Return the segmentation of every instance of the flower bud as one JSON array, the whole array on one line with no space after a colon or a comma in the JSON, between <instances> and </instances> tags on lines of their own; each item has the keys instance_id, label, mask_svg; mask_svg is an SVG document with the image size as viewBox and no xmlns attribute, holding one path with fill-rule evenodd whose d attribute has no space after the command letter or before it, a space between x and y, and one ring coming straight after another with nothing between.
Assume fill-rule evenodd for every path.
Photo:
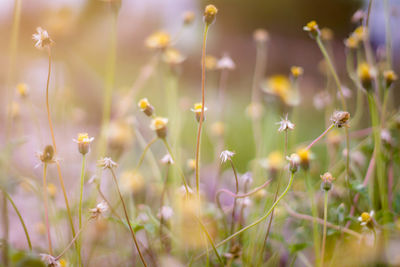
<instances>
[{"instance_id":1,"label":"flower bud","mask_svg":"<svg viewBox=\"0 0 400 267\"><path fill-rule=\"evenodd\" d=\"M210 25L210 24L214 23L214 22L216 18L216 13L217 15L218 9L213 5L207 5L205 8L204 14L203 18L206 25Z\"/></svg>"},{"instance_id":2,"label":"flower bud","mask_svg":"<svg viewBox=\"0 0 400 267\"><path fill-rule=\"evenodd\" d=\"M147 98L143 98L138 102L138 106L142 112L144 112L147 116L151 117L152 116L154 112L154 108L149 102Z\"/></svg>"},{"instance_id":3,"label":"flower bud","mask_svg":"<svg viewBox=\"0 0 400 267\"><path fill-rule=\"evenodd\" d=\"M195 113L195 115L197 122L200 122L202 109L202 103L198 103L194 104L194 108L191 109L191 111ZM207 107L204 107L203 121L205 121L205 112L207 109Z\"/></svg>"},{"instance_id":4,"label":"flower bud","mask_svg":"<svg viewBox=\"0 0 400 267\"><path fill-rule=\"evenodd\" d=\"M294 153L289 156L291 157L287 157L287 159L289 162L289 170L293 173L297 172L299 168L300 162L300 156L295 153Z\"/></svg>"},{"instance_id":5,"label":"flower bud","mask_svg":"<svg viewBox=\"0 0 400 267\"><path fill-rule=\"evenodd\" d=\"M90 150L90 144L94 139L93 137L89 137L87 133L79 133L77 139L73 139L73 141L77 143L79 152L83 155L86 155Z\"/></svg>"},{"instance_id":6,"label":"flower bud","mask_svg":"<svg viewBox=\"0 0 400 267\"><path fill-rule=\"evenodd\" d=\"M371 91L372 89L373 81L376 75L375 69L366 63L361 63L358 67L357 72L359 79L362 85L367 91Z\"/></svg>"},{"instance_id":7,"label":"flower bud","mask_svg":"<svg viewBox=\"0 0 400 267\"><path fill-rule=\"evenodd\" d=\"M168 120L167 118L157 117L151 121L151 127L156 133L159 138L165 138L167 135L167 126Z\"/></svg>"},{"instance_id":8,"label":"flower bud","mask_svg":"<svg viewBox=\"0 0 400 267\"><path fill-rule=\"evenodd\" d=\"M386 88L389 88L392 84L392 83L398 79L397 75L395 74L393 70L385 70L383 74L386 86Z\"/></svg>"},{"instance_id":9,"label":"flower bud","mask_svg":"<svg viewBox=\"0 0 400 267\"><path fill-rule=\"evenodd\" d=\"M43 152L38 154L39 159L44 163L52 163L54 162L54 158L55 154L54 149L52 145L48 145L44 148Z\"/></svg>"},{"instance_id":10,"label":"flower bud","mask_svg":"<svg viewBox=\"0 0 400 267\"><path fill-rule=\"evenodd\" d=\"M320 176L322 180L322 182L321 186L322 190L327 191L331 190L332 186L332 183L335 179L332 175L331 173L327 172Z\"/></svg>"}]
</instances>

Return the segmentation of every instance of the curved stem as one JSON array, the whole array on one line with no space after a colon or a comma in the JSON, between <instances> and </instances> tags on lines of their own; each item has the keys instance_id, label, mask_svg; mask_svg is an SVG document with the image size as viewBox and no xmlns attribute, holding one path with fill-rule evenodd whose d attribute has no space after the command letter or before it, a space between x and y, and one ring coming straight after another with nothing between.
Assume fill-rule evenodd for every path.
<instances>
[{"instance_id":1,"label":"curved stem","mask_svg":"<svg viewBox=\"0 0 400 267\"><path fill-rule=\"evenodd\" d=\"M79 229L83 228L82 227L82 205L83 193L84 183L85 165L86 157L84 154L82 158L82 163L80 181L80 191L79 208L78 212L79 222ZM78 240L78 263L80 267L82 265L81 254L81 245L82 241L80 237Z\"/></svg>"},{"instance_id":2,"label":"curved stem","mask_svg":"<svg viewBox=\"0 0 400 267\"><path fill-rule=\"evenodd\" d=\"M330 191L325 191L324 202L324 215L323 232L322 246L321 253L321 266L325 265L324 264L324 258L326 242L327 226L327 222L328 204L328 192Z\"/></svg>"},{"instance_id":3,"label":"curved stem","mask_svg":"<svg viewBox=\"0 0 400 267\"><path fill-rule=\"evenodd\" d=\"M276 201L274 203L267 213L252 223L236 232L222 241L215 245L216 249L229 241L233 238L239 235L243 232L257 225L264 220L270 215L272 211L286 194L287 194L289 190L292 185L294 179L294 173L291 173L290 177L289 182L286 188ZM196 259L197 259L204 255L207 252L203 252L203 253L197 256Z\"/></svg>"},{"instance_id":4,"label":"curved stem","mask_svg":"<svg viewBox=\"0 0 400 267\"><path fill-rule=\"evenodd\" d=\"M30 251L32 251L32 246L29 234L25 223L17 207L9 194L3 189L2 191L5 197L6 197L13 207L20 221L21 225L23 228L26 238L29 248Z\"/></svg>"},{"instance_id":5,"label":"curved stem","mask_svg":"<svg viewBox=\"0 0 400 267\"><path fill-rule=\"evenodd\" d=\"M202 54L202 74L201 85L202 101L202 105L200 118L198 126L197 140L196 145L195 166L196 188L197 193L200 200L200 179L199 175L200 171L199 168L200 146L201 136L202 126L204 119L205 97L205 65L206 49L206 45L207 35L209 27L209 24L206 24L204 31L203 37Z\"/></svg>"},{"instance_id":6,"label":"curved stem","mask_svg":"<svg viewBox=\"0 0 400 267\"><path fill-rule=\"evenodd\" d=\"M47 187L47 183L46 179L47 171L47 163L44 163L43 168L43 196L44 200L45 218L46 227L48 242L49 250L49 254L52 255L53 255L51 238L50 231L50 226L48 216L48 206Z\"/></svg>"},{"instance_id":7,"label":"curved stem","mask_svg":"<svg viewBox=\"0 0 400 267\"><path fill-rule=\"evenodd\" d=\"M144 266L147 267L147 265L145 261L141 251L135 234L132 228L129 217L127 211L126 206L119 188L118 183L114 170L111 168L109 169L112 175L114 181L120 198L123 208L126 220L131 233L132 237L141 260Z\"/></svg>"},{"instance_id":8,"label":"curved stem","mask_svg":"<svg viewBox=\"0 0 400 267\"><path fill-rule=\"evenodd\" d=\"M70 242L64 249L55 259L57 261L65 254L72 245L75 242L82 232L86 227L90 220L91 219L87 220L85 224L81 227L73 238Z\"/></svg>"}]
</instances>

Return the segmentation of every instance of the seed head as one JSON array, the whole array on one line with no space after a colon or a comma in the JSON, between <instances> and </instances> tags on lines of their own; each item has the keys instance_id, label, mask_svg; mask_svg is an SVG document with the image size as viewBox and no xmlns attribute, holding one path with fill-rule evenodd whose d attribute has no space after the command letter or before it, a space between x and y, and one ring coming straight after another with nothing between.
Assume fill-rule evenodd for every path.
<instances>
[{"instance_id":1,"label":"seed head","mask_svg":"<svg viewBox=\"0 0 400 267\"><path fill-rule=\"evenodd\" d=\"M203 19L206 24L207 25L211 25L215 21L217 13L218 13L218 9L213 5L207 5L205 8Z\"/></svg>"},{"instance_id":2,"label":"seed head","mask_svg":"<svg viewBox=\"0 0 400 267\"><path fill-rule=\"evenodd\" d=\"M322 182L321 186L324 191L329 191L332 187L332 183L335 179L332 175L331 173L327 172L320 176L322 180Z\"/></svg>"},{"instance_id":3,"label":"seed head","mask_svg":"<svg viewBox=\"0 0 400 267\"><path fill-rule=\"evenodd\" d=\"M398 77L393 70L385 70L383 74L387 89L388 88L393 84L391 83L395 82L398 78Z\"/></svg>"},{"instance_id":4,"label":"seed head","mask_svg":"<svg viewBox=\"0 0 400 267\"><path fill-rule=\"evenodd\" d=\"M150 103L147 98L143 98L139 100L138 105L138 106L142 112L144 112L147 116L151 117L152 116L154 112L154 108Z\"/></svg>"},{"instance_id":5,"label":"seed head","mask_svg":"<svg viewBox=\"0 0 400 267\"><path fill-rule=\"evenodd\" d=\"M282 118L280 122L278 122L276 123L280 125L280 126L278 130L280 132L291 130L293 130L295 127L295 125L291 122L288 120L288 115L287 113L284 119Z\"/></svg>"},{"instance_id":6,"label":"seed head","mask_svg":"<svg viewBox=\"0 0 400 267\"><path fill-rule=\"evenodd\" d=\"M168 120L167 118L157 117L153 119L150 126L156 133L159 138L165 138L167 135L167 126Z\"/></svg>"},{"instance_id":7,"label":"seed head","mask_svg":"<svg viewBox=\"0 0 400 267\"><path fill-rule=\"evenodd\" d=\"M166 156L165 154L161 160L161 163L165 164L170 165L174 164L174 160L172 158L170 154L166 154Z\"/></svg>"},{"instance_id":8,"label":"seed head","mask_svg":"<svg viewBox=\"0 0 400 267\"><path fill-rule=\"evenodd\" d=\"M50 37L47 31L43 29L40 27L39 26L36 30L38 31L32 35L33 40L36 42L35 45L35 47L41 50L46 48L50 48L54 43L54 42Z\"/></svg>"},{"instance_id":9,"label":"seed head","mask_svg":"<svg viewBox=\"0 0 400 267\"><path fill-rule=\"evenodd\" d=\"M44 148L43 152L37 154L38 158L40 159L42 163L50 164L51 163L55 163L55 153L54 149L52 145L48 145Z\"/></svg>"},{"instance_id":10,"label":"seed head","mask_svg":"<svg viewBox=\"0 0 400 267\"><path fill-rule=\"evenodd\" d=\"M227 150L225 150L221 152L220 157L222 163L226 162L227 160L231 160L231 159L235 154L234 152Z\"/></svg>"},{"instance_id":11,"label":"seed head","mask_svg":"<svg viewBox=\"0 0 400 267\"><path fill-rule=\"evenodd\" d=\"M340 128L345 127L349 127L348 124L348 123L350 119L350 113L346 111L334 111L333 115L332 115L330 120L336 127Z\"/></svg>"},{"instance_id":12,"label":"seed head","mask_svg":"<svg viewBox=\"0 0 400 267\"><path fill-rule=\"evenodd\" d=\"M61 267L60 261L55 258L57 257L51 256L52 255L42 253L41 255L40 253L41 259L47 266L52 267Z\"/></svg>"},{"instance_id":13,"label":"seed head","mask_svg":"<svg viewBox=\"0 0 400 267\"><path fill-rule=\"evenodd\" d=\"M94 137L89 137L88 133L79 133L77 139L73 139L74 142L78 144L78 148L79 152L83 155L86 155L90 150L90 145L91 143L94 139Z\"/></svg>"},{"instance_id":14,"label":"seed head","mask_svg":"<svg viewBox=\"0 0 400 267\"><path fill-rule=\"evenodd\" d=\"M118 166L116 162L115 162L109 157L105 157L101 159L98 162L98 166L102 167L104 169L112 169Z\"/></svg>"},{"instance_id":15,"label":"seed head","mask_svg":"<svg viewBox=\"0 0 400 267\"><path fill-rule=\"evenodd\" d=\"M318 25L316 21L312 20L313 21L308 22L303 28L304 31L309 32L311 37L314 38L320 35L320 31Z\"/></svg>"},{"instance_id":16,"label":"seed head","mask_svg":"<svg viewBox=\"0 0 400 267\"><path fill-rule=\"evenodd\" d=\"M98 203L95 208L90 209L89 211L91 215L90 219L96 219L98 218L108 210L108 206L106 202L102 201L103 202Z\"/></svg>"}]
</instances>

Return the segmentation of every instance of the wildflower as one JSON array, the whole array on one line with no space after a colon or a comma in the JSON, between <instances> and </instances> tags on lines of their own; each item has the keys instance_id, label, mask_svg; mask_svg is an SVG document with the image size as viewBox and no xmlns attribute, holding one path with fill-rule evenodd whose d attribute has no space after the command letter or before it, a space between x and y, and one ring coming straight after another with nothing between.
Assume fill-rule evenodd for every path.
<instances>
[{"instance_id":1,"label":"wildflower","mask_svg":"<svg viewBox=\"0 0 400 267\"><path fill-rule=\"evenodd\" d=\"M167 206L162 206L160 209L160 210L157 216L161 219L161 218L165 220L169 220L174 214L173 209L171 207Z\"/></svg>"},{"instance_id":2,"label":"wildflower","mask_svg":"<svg viewBox=\"0 0 400 267\"><path fill-rule=\"evenodd\" d=\"M358 218L358 220L362 226L365 226L369 228L373 228L374 224L373 220L374 212L375 211L370 211L369 213L367 212L363 212Z\"/></svg>"},{"instance_id":3,"label":"wildflower","mask_svg":"<svg viewBox=\"0 0 400 267\"><path fill-rule=\"evenodd\" d=\"M334 111L333 115L331 117L331 121L336 127L340 128L344 127L348 127L348 123L350 119L350 113L346 111Z\"/></svg>"},{"instance_id":4,"label":"wildflower","mask_svg":"<svg viewBox=\"0 0 400 267\"><path fill-rule=\"evenodd\" d=\"M316 37L320 35L320 31L317 22L313 20L313 21L308 22L303 28L303 30L309 32L311 37L315 38Z\"/></svg>"},{"instance_id":5,"label":"wildflower","mask_svg":"<svg viewBox=\"0 0 400 267\"><path fill-rule=\"evenodd\" d=\"M291 70L291 75L295 78L297 78L303 75L304 69L302 67L298 66L292 66L290 70Z\"/></svg>"},{"instance_id":6,"label":"wildflower","mask_svg":"<svg viewBox=\"0 0 400 267\"><path fill-rule=\"evenodd\" d=\"M281 118L281 121L276 123L277 124L281 125L280 126L278 130L280 132L281 132L289 130L293 130L295 126L293 123L288 120L288 114L286 114L285 119Z\"/></svg>"},{"instance_id":7,"label":"wildflower","mask_svg":"<svg viewBox=\"0 0 400 267\"><path fill-rule=\"evenodd\" d=\"M190 11L186 11L185 13L184 11L183 18L183 22L185 26L192 24L195 18L195 16L194 12Z\"/></svg>"},{"instance_id":8,"label":"wildflower","mask_svg":"<svg viewBox=\"0 0 400 267\"><path fill-rule=\"evenodd\" d=\"M388 89L392 84L392 83L398 79L397 75L395 74L393 70L385 70L383 74L386 86Z\"/></svg>"},{"instance_id":9,"label":"wildflower","mask_svg":"<svg viewBox=\"0 0 400 267\"><path fill-rule=\"evenodd\" d=\"M352 49L357 49L359 44L359 40L354 36L352 35L350 36L346 39L345 39L344 43L347 48Z\"/></svg>"},{"instance_id":10,"label":"wildflower","mask_svg":"<svg viewBox=\"0 0 400 267\"><path fill-rule=\"evenodd\" d=\"M253 39L258 43L262 44L267 42L268 40L269 42L269 33L264 29L256 29L253 34Z\"/></svg>"},{"instance_id":11,"label":"wildflower","mask_svg":"<svg viewBox=\"0 0 400 267\"><path fill-rule=\"evenodd\" d=\"M264 159L262 159L260 163L262 167L268 170L269 170L274 174L283 167L284 167L284 156L281 152L277 150L278 151L273 151Z\"/></svg>"},{"instance_id":12,"label":"wildflower","mask_svg":"<svg viewBox=\"0 0 400 267\"><path fill-rule=\"evenodd\" d=\"M169 48L167 49L166 49L162 56L163 60L168 64L172 65L172 66L181 64L186 58L184 55L182 55L180 51L174 48Z\"/></svg>"},{"instance_id":13,"label":"wildflower","mask_svg":"<svg viewBox=\"0 0 400 267\"><path fill-rule=\"evenodd\" d=\"M98 162L98 166L102 167L104 169L112 169L118 166L116 162L115 162L109 157L105 157L101 159Z\"/></svg>"},{"instance_id":14,"label":"wildflower","mask_svg":"<svg viewBox=\"0 0 400 267\"><path fill-rule=\"evenodd\" d=\"M206 70L215 70L217 66L217 62L218 62L217 58L211 55L206 55L205 60L205 66Z\"/></svg>"},{"instance_id":15,"label":"wildflower","mask_svg":"<svg viewBox=\"0 0 400 267\"><path fill-rule=\"evenodd\" d=\"M372 89L372 82L376 75L376 73L375 69L365 62L360 64L359 65L357 69L357 73L363 87L368 90L368 91Z\"/></svg>"},{"instance_id":16,"label":"wildflower","mask_svg":"<svg viewBox=\"0 0 400 267\"><path fill-rule=\"evenodd\" d=\"M186 163L188 169L192 171L196 170L195 169L196 161L193 159L188 159Z\"/></svg>"},{"instance_id":17,"label":"wildflower","mask_svg":"<svg viewBox=\"0 0 400 267\"><path fill-rule=\"evenodd\" d=\"M299 101L299 97L297 93L291 87L290 81L289 80L286 76L282 75L275 75L270 77L261 85L264 92L278 97L287 105L292 106L297 105Z\"/></svg>"},{"instance_id":18,"label":"wildflower","mask_svg":"<svg viewBox=\"0 0 400 267\"><path fill-rule=\"evenodd\" d=\"M138 192L143 188L145 184L143 176L137 171L135 170L129 170L122 172L120 179L121 187L121 188L124 192L125 193L129 194Z\"/></svg>"},{"instance_id":19,"label":"wildflower","mask_svg":"<svg viewBox=\"0 0 400 267\"><path fill-rule=\"evenodd\" d=\"M213 135L218 137L219 136L223 136L224 132L225 132L225 128L224 123L220 121L218 121L214 122L211 126L211 131Z\"/></svg>"},{"instance_id":20,"label":"wildflower","mask_svg":"<svg viewBox=\"0 0 400 267\"><path fill-rule=\"evenodd\" d=\"M64 259L63 258L59 260L60 266L63 267L67 267L68 266L68 262Z\"/></svg>"},{"instance_id":21,"label":"wildflower","mask_svg":"<svg viewBox=\"0 0 400 267\"><path fill-rule=\"evenodd\" d=\"M218 9L213 5L207 5L205 8L203 19L206 24L206 25L210 25L210 24L214 23L214 22L216 18L217 12L218 14Z\"/></svg>"},{"instance_id":22,"label":"wildflower","mask_svg":"<svg viewBox=\"0 0 400 267\"><path fill-rule=\"evenodd\" d=\"M53 198L57 195L57 187L52 183L48 183L47 187L47 191L50 197Z\"/></svg>"},{"instance_id":23,"label":"wildflower","mask_svg":"<svg viewBox=\"0 0 400 267\"><path fill-rule=\"evenodd\" d=\"M331 98L330 94L326 91L325 90L318 93L314 96L313 101L314 106L317 110L321 110L328 106L331 102Z\"/></svg>"},{"instance_id":24,"label":"wildflower","mask_svg":"<svg viewBox=\"0 0 400 267\"><path fill-rule=\"evenodd\" d=\"M171 40L171 38L169 34L163 31L159 31L150 35L145 41L145 43L148 48L155 49L163 49L167 48L170 44Z\"/></svg>"},{"instance_id":25,"label":"wildflower","mask_svg":"<svg viewBox=\"0 0 400 267\"><path fill-rule=\"evenodd\" d=\"M41 28L42 27L37 27L37 33L34 33L32 36L33 40L37 43L35 43L35 47L41 50L45 48L50 48L54 43L54 42L50 37L47 31Z\"/></svg>"},{"instance_id":26,"label":"wildflower","mask_svg":"<svg viewBox=\"0 0 400 267\"><path fill-rule=\"evenodd\" d=\"M94 137L88 137L90 136L86 133L79 133L77 139L73 139L74 142L78 144L78 148L79 152L83 155L86 155L90 150L90 145L91 143L94 139Z\"/></svg>"},{"instance_id":27,"label":"wildflower","mask_svg":"<svg viewBox=\"0 0 400 267\"><path fill-rule=\"evenodd\" d=\"M151 125L150 127L154 130L159 138L165 138L167 134L167 126L168 120L167 118L157 117L152 120Z\"/></svg>"},{"instance_id":28,"label":"wildflower","mask_svg":"<svg viewBox=\"0 0 400 267\"><path fill-rule=\"evenodd\" d=\"M19 83L18 85L17 83L16 89L17 93L21 98L25 98L27 97L29 93L29 89L27 84L25 83Z\"/></svg>"},{"instance_id":29,"label":"wildflower","mask_svg":"<svg viewBox=\"0 0 400 267\"><path fill-rule=\"evenodd\" d=\"M41 259L47 266L52 267L61 267L60 262L56 259L57 258L48 254L40 253Z\"/></svg>"},{"instance_id":30,"label":"wildflower","mask_svg":"<svg viewBox=\"0 0 400 267\"><path fill-rule=\"evenodd\" d=\"M102 201L103 202L98 203L96 207L89 210L89 211L91 215L90 219L96 219L98 218L108 210L108 206L106 202Z\"/></svg>"},{"instance_id":31,"label":"wildflower","mask_svg":"<svg viewBox=\"0 0 400 267\"><path fill-rule=\"evenodd\" d=\"M331 173L327 172L320 176L322 180L321 188L325 191L329 191L332 187L332 183L335 179L332 175Z\"/></svg>"},{"instance_id":32,"label":"wildflower","mask_svg":"<svg viewBox=\"0 0 400 267\"><path fill-rule=\"evenodd\" d=\"M354 30L354 31L352 35L360 41L361 41L365 40L366 36L367 30L365 27L361 26L360 26L358 27Z\"/></svg>"},{"instance_id":33,"label":"wildflower","mask_svg":"<svg viewBox=\"0 0 400 267\"><path fill-rule=\"evenodd\" d=\"M310 162L313 157L313 155L310 151L309 149L302 148L298 149L297 152L296 152L299 157L301 166L304 170L308 170L310 165Z\"/></svg>"},{"instance_id":34,"label":"wildflower","mask_svg":"<svg viewBox=\"0 0 400 267\"><path fill-rule=\"evenodd\" d=\"M264 189L260 189L262 190L259 190L256 192L254 194L255 199L260 200L266 199L265 198L267 195L267 191Z\"/></svg>"},{"instance_id":35,"label":"wildflower","mask_svg":"<svg viewBox=\"0 0 400 267\"><path fill-rule=\"evenodd\" d=\"M161 163L170 165L174 164L174 160L172 158L170 154L166 154L161 160Z\"/></svg>"},{"instance_id":36,"label":"wildflower","mask_svg":"<svg viewBox=\"0 0 400 267\"><path fill-rule=\"evenodd\" d=\"M263 111L263 107L261 103L255 102L251 102L246 108L246 113L249 118L254 119L259 119L262 115Z\"/></svg>"},{"instance_id":37,"label":"wildflower","mask_svg":"<svg viewBox=\"0 0 400 267\"><path fill-rule=\"evenodd\" d=\"M227 150L223 150L225 151L222 151L220 155L220 158L223 164L225 162L228 160L232 160L231 159L235 154L236 153Z\"/></svg>"},{"instance_id":38,"label":"wildflower","mask_svg":"<svg viewBox=\"0 0 400 267\"><path fill-rule=\"evenodd\" d=\"M286 158L289 162L289 170L293 173L297 172L300 164L300 158L298 154L294 153L289 156L286 157Z\"/></svg>"},{"instance_id":39,"label":"wildflower","mask_svg":"<svg viewBox=\"0 0 400 267\"><path fill-rule=\"evenodd\" d=\"M217 65L217 69L224 70L234 70L236 66L232 59L227 55L224 55L219 61L218 59Z\"/></svg>"},{"instance_id":40,"label":"wildflower","mask_svg":"<svg viewBox=\"0 0 400 267\"><path fill-rule=\"evenodd\" d=\"M322 40L327 41L329 41L333 39L334 34L332 30L326 27L325 27L321 29L321 36Z\"/></svg>"},{"instance_id":41,"label":"wildflower","mask_svg":"<svg viewBox=\"0 0 400 267\"><path fill-rule=\"evenodd\" d=\"M54 149L52 145L47 145L44 149L42 153L37 153L38 158L40 159L42 163L48 164L50 163L54 163L56 162L55 158L55 154Z\"/></svg>"},{"instance_id":42,"label":"wildflower","mask_svg":"<svg viewBox=\"0 0 400 267\"><path fill-rule=\"evenodd\" d=\"M202 109L202 103L195 103L193 108L191 108L191 111L195 113L196 120L199 122L200 122ZM204 113L207 109L207 107L204 107ZM203 116L203 122L205 119L205 113Z\"/></svg>"},{"instance_id":43,"label":"wildflower","mask_svg":"<svg viewBox=\"0 0 400 267\"><path fill-rule=\"evenodd\" d=\"M142 112L144 112L147 116L151 117L154 113L154 108L150 103L147 98L143 98L139 100L138 105L138 106Z\"/></svg>"}]
</instances>

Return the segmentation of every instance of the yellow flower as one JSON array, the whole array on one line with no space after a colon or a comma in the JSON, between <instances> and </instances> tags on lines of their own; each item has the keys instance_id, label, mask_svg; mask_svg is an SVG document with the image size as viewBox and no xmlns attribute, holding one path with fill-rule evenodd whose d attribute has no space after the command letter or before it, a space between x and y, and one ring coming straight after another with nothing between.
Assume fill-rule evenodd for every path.
<instances>
[{"instance_id":1,"label":"yellow flower","mask_svg":"<svg viewBox=\"0 0 400 267\"><path fill-rule=\"evenodd\" d=\"M313 20L313 21L308 22L303 28L303 30L309 32L313 38L314 37L315 37L319 35L320 33L319 28L317 22Z\"/></svg>"},{"instance_id":2,"label":"yellow flower","mask_svg":"<svg viewBox=\"0 0 400 267\"><path fill-rule=\"evenodd\" d=\"M357 27L353 33L353 36L359 40L360 41L364 40L366 36L366 31L365 27L361 26L360 26L358 27Z\"/></svg>"},{"instance_id":3,"label":"yellow flower","mask_svg":"<svg viewBox=\"0 0 400 267\"><path fill-rule=\"evenodd\" d=\"M207 5L205 8L204 14L203 18L205 23L208 25L212 24L215 20L216 16L218 12L218 9L213 5Z\"/></svg>"},{"instance_id":4,"label":"yellow flower","mask_svg":"<svg viewBox=\"0 0 400 267\"><path fill-rule=\"evenodd\" d=\"M310 162L313 157L313 156L309 149L301 148L296 151L296 154L299 156L300 162L301 167L305 170L308 170L310 163Z\"/></svg>"},{"instance_id":5,"label":"yellow flower","mask_svg":"<svg viewBox=\"0 0 400 267\"><path fill-rule=\"evenodd\" d=\"M202 103L195 103L193 108L190 110L195 113L196 119L199 122L201 118L202 107ZM204 113L207 109L207 107L204 107ZM203 115L203 120L205 120L205 115Z\"/></svg>"},{"instance_id":6,"label":"yellow flower","mask_svg":"<svg viewBox=\"0 0 400 267\"><path fill-rule=\"evenodd\" d=\"M386 86L386 87L390 87L391 84L398 79L398 78L394 71L392 70L388 70L384 71L383 75L385 80Z\"/></svg>"},{"instance_id":7,"label":"yellow flower","mask_svg":"<svg viewBox=\"0 0 400 267\"><path fill-rule=\"evenodd\" d=\"M159 31L152 34L146 39L145 43L148 48L157 49L164 49L170 45L170 43L171 39L169 34L163 31Z\"/></svg>"},{"instance_id":8,"label":"yellow flower","mask_svg":"<svg viewBox=\"0 0 400 267\"><path fill-rule=\"evenodd\" d=\"M90 149L90 145L91 143L94 139L94 137L89 137L88 133L79 133L77 139L74 139L72 140L78 144L78 149L81 154L84 155L88 153Z\"/></svg>"},{"instance_id":9,"label":"yellow flower","mask_svg":"<svg viewBox=\"0 0 400 267\"><path fill-rule=\"evenodd\" d=\"M16 90L18 95L22 98L24 98L28 96L29 90L27 84L23 83L19 83L18 85L17 83Z\"/></svg>"},{"instance_id":10,"label":"yellow flower","mask_svg":"<svg viewBox=\"0 0 400 267\"><path fill-rule=\"evenodd\" d=\"M67 261L66 260L62 258L62 259L59 260L59 263L61 267L67 267L68 265Z\"/></svg>"},{"instance_id":11,"label":"yellow flower","mask_svg":"<svg viewBox=\"0 0 400 267\"><path fill-rule=\"evenodd\" d=\"M281 169L283 167L285 163L283 154L279 151L272 151L265 160L261 162L261 165L265 168L273 171Z\"/></svg>"},{"instance_id":12,"label":"yellow flower","mask_svg":"<svg viewBox=\"0 0 400 267\"><path fill-rule=\"evenodd\" d=\"M171 65L177 65L182 63L186 58L186 57L181 54L177 49L171 48L167 48L169 49L165 50L162 57L164 61L165 62Z\"/></svg>"},{"instance_id":13,"label":"yellow flower","mask_svg":"<svg viewBox=\"0 0 400 267\"><path fill-rule=\"evenodd\" d=\"M187 166L189 170L194 171L195 169L196 161L193 159L188 159L187 162Z\"/></svg>"},{"instance_id":14,"label":"yellow flower","mask_svg":"<svg viewBox=\"0 0 400 267\"><path fill-rule=\"evenodd\" d=\"M359 64L358 68L357 69L357 73L363 87L368 90L371 89L372 85L372 82L376 75L376 73L373 67L372 67L367 63L364 62L364 63Z\"/></svg>"},{"instance_id":15,"label":"yellow flower","mask_svg":"<svg viewBox=\"0 0 400 267\"><path fill-rule=\"evenodd\" d=\"M138 106L142 112L144 112L147 116L151 117L152 116L154 112L154 108L149 102L147 98L143 98L139 100L138 105Z\"/></svg>"},{"instance_id":16,"label":"yellow flower","mask_svg":"<svg viewBox=\"0 0 400 267\"><path fill-rule=\"evenodd\" d=\"M358 220L362 226L366 226L370 228L373 228L373 221L374 211L370 211L369 213L367 212L363 212L359 218L358 216Z\"/></svg>"},{"instance_id":17,"label":"yellow flower","mask_svg":"<svg viewBox=\"0 0 400 267\"><path fill-rule=\"evenodd\" d=\"M152 120L151 125L150 127L154 130L159 138L165 138L167 134L167 126L168 120L167 118L157 117Z\"/></svg>"},{"instance_id":18,"label":"yellow flower","mask_svg":"<svg viewBox=\"0 0 400 267\"><path fill-rule=\"evenodd\" d=\"M299 97L297 92L292 89L291 86L289 79L286 76L282 75L274 75L267 79L262 85L262 87L263 91L269 94L277 96L287 105L294 106L292 105L297 105L299 101Z\"/></svg>"},{"instance_id":19,"label":"yellow flower","mask_svg":"<svg viewBox=\"0 0 400 267\"><path fill-rule=\"evenodd\" d=\"M291 69L291 73L294 78L298 78L299 76L303 75L304 69L302 67L298 66L292 66Z\"/></svg>"},{"instance_id":20,"label":"yellow flower","mask_svg":"<svg viewBox=\"0 0 400 267\"><path fill-rule=\"evenodd\" d=\"M355 37L354 36L350 36L346 39L345 40L345 46L351 49L355 49L357 48L359 44L359 40Z\"/></svg>"}]
</instances>

